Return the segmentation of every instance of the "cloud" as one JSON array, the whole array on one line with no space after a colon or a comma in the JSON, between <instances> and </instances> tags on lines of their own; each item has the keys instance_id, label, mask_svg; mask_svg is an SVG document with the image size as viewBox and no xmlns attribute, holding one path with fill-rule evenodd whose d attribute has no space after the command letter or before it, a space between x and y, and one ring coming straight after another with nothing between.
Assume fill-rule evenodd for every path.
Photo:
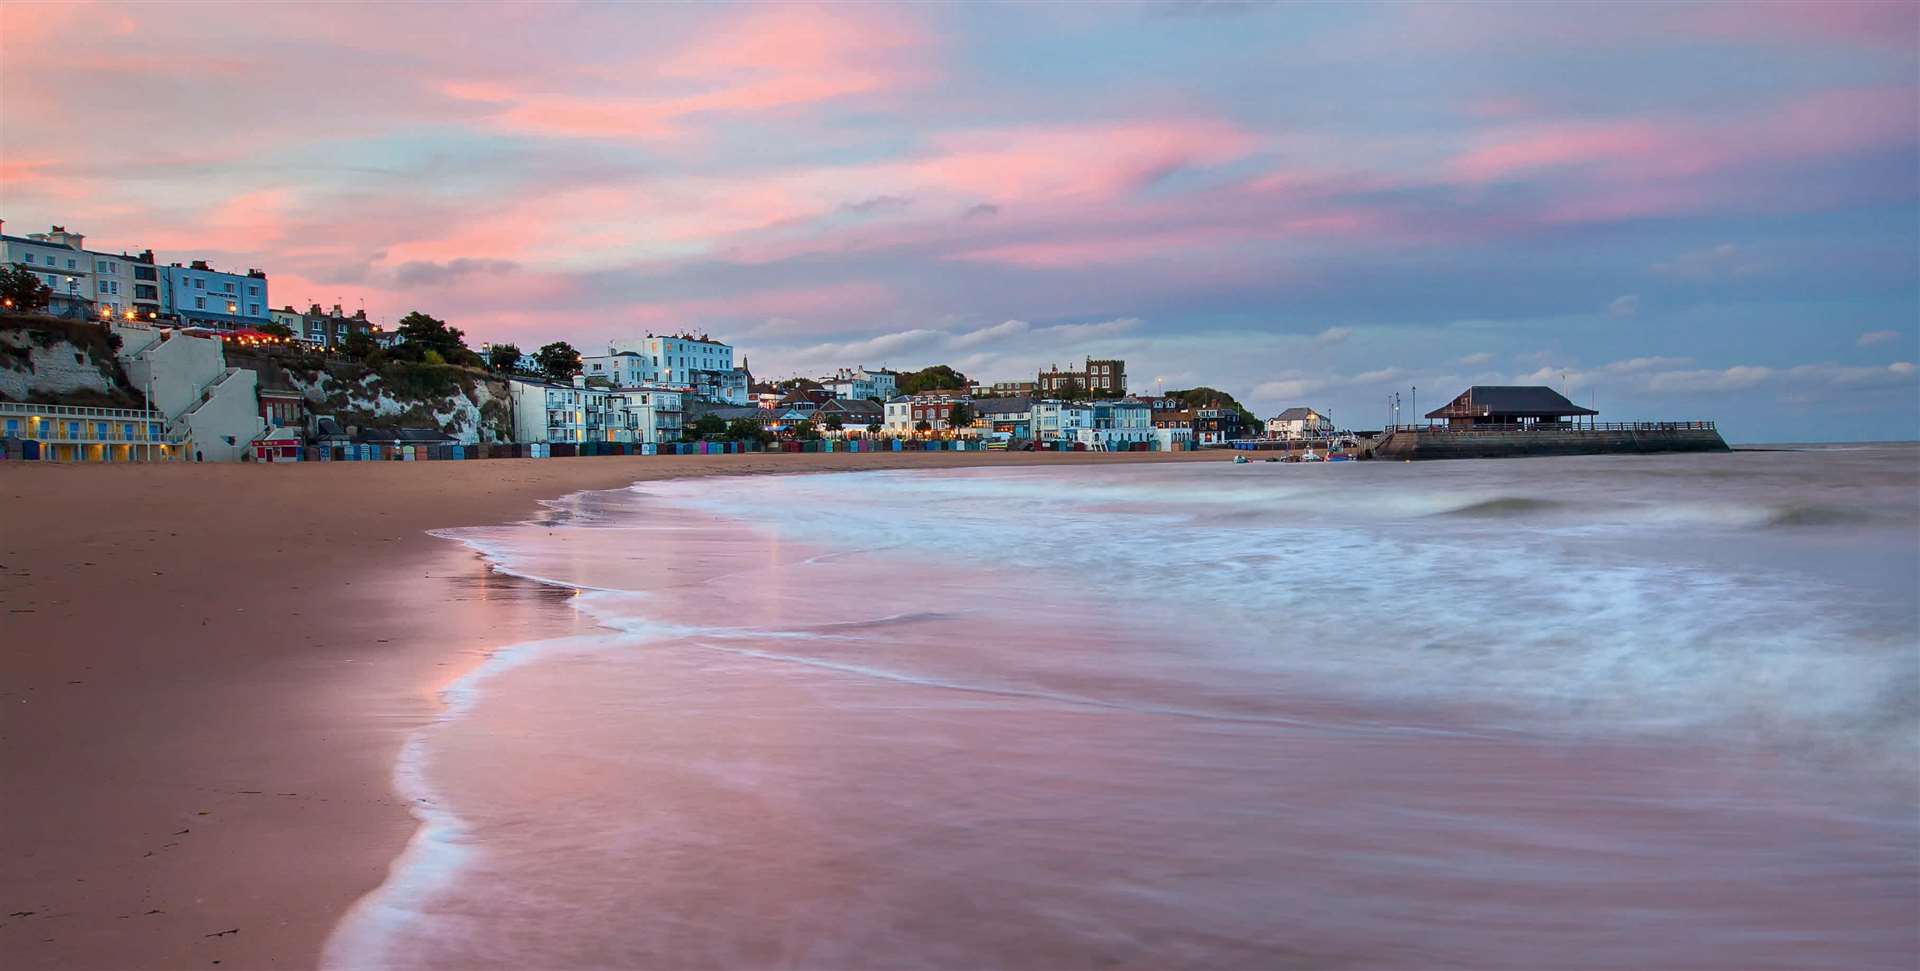
<instances>
[{"instance_id":1,"label":"cloud","mask_svg":"<svg viewBox=\"0 0 1920 971\"><path fill-rule=\"evenodd\" d=\"M441 287L473 274L502 274L514 271L519 267L515 262L503 260L458 258L442 263L427 261L406 261L393 269L393 281L400 286Z\"/></svg>"},{"instance_id":2,"label":"cloud","mask_svg":"<svg viewBox=\"0 0 1920 971\"><path fill-rule=\"evenodd\" d=\"M1759 269L1759 265L1743 256L1740 247L1732 243L1721 243L1711 248L1685 253L1670 260L1653 264L1652 271L1665 276L1694 281L1705 281L1750 275Z\"/></svg>"},{"instance_id":3,"label":"cloud","mask_svg":"<svg viewBox=\"0 0 1920 971\"><path fill-rule=\"evenodd\" d=\"M1637 295L1623 295L1610 302L1606 310L1607 316L1617 318L1630 317L1636 315L1639 309L1640 299Z\"/></svg>"},{"instance_id":4,"label":"cloud","mask_svg":"<svg viewBox=\"0 0 1920 971\"><path fill-rule=\"evenodd\" d=\"M1485 364L1489 362L1493 359L1493 354L1486 352L1476 352L1457 359L1456 363L1465 366L1475 366Z\"/></svg>"},{"instance_id":5,"label":"cloud","mask_svg":"<svg viewBox=\"0 0 1920 971\"><path fill-rule=\"evenodd\" d=\"M967 349L1006 340L1026 334L1030 329L1027 321L1011 319L998 324L956 335L949 341L948 346L957 349Z\"/></svg>"},{"instance_id":6,"label":"cloud","mask_svg":"<svg viewBox=\"0 0 1920 971\"><path fill-rule=\"evenodd\" d=\"M1878 330L1861 333L1856 341L1856 346L1865 347L1896 341L1900 336L1899 332L1891 330Z\"/></svg>"},{"instance_id":7,"label":"cloud","mask_svg":"<svg viewBox=\"0 0 1920 971\"><path fill-rule=\"evenodd\" d=\"M845 203L839 208L843 211L862 214L897 211L908 208L912 204L911 200L900 196L888 195L878 195L855 202Z\"/></svg>"},{"instance_id":8,"label":"cloud","mask_svg":"<svg viewBox=\"0 0 1920 971\"><path fill-rule=\"evenodd\" d=\"M998 215L1001 211L999 206L989 203L980 203L967 207L962 213L962 217L967 219L988 218Z\"/></svg>"},{"instance_id":9,"label":"cloud","mask_svg":"<svg viewBox=\"0 0 1920 971\"><path fill-rule=\"evenodd\" d=\"M1777 373L1773 368L1741 365L1717 370L1706 369L1662 372L1651 375L1646 382L1647 390L1655 392L1676 392L1685 393L1734 391L1749 388L1768 380Z\"/></svg>"},{"instance_id":10,"label":"cloud","mask_svg":"<svg viewBox=\"0 0 1920 971\"><path fill-rule=\"evenodd\" d=\"M1351 328L1341 327L1330 327L1319 333L1314 339L1316 344L1323 346L1332 346L1344 343L1352 336Z\"/></svg>"}]
</instances>

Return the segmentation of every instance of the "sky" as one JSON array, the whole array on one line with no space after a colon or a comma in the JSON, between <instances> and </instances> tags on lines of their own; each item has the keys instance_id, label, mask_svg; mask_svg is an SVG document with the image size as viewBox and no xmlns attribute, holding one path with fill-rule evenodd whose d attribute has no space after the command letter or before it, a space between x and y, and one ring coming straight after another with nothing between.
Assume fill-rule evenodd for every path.
<instances>
[{"instance_id":1,"label":"sky","mask_svg":"<svg viewBox=\"0 0 1920 971\"><path fill-rule=\"evenodd\" d=\"M267 270L274 305L342 304L390 322L416 308L464 328L471 341L570 342L589 354L618 338L691 330L733 342L761 380L866 366L952 365L981 380L1018 380L1089 357L1124 357L1134 390L1208 385L1230 391L1262 416L1306 404L1350 427L1379 427L1396 392L1408 418L1475 384L1548 383L1610 419L1711 418L1740 441L1920 439L1920 4L1825 2L1769 4L725 4L0 4L0 216L15 235L59 224L87 235L90 247Z\"/></svg>"}]
</instances>

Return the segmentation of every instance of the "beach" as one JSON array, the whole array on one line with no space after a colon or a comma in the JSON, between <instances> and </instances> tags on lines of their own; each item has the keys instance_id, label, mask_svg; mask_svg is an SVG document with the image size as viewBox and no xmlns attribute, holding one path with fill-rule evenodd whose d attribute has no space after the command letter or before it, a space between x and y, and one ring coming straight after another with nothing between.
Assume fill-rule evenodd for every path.
<instances>
[{"instance_id":1,"label":"beach","mask_svg":"<svg viewBox=\"0 0 1920 971\"><path fill-rule=\"evenodd\" d=\"M440 712L439 690L499 645L575 631L588 623L533 585L496 578L473 553L426 530L511 522L537 515L540 500L658 478L892 468L1224 461L1219 454L899 453L654 457L370 464L81 466L23 463L0 468L0 595L5 647L0 658L0 808L9 835L0 857L0 963L16 968L313 967L336 920L382 880L418 825L393 788L394 761L406 737ZM493 602L484 609L458 609L449 589Z\"/></svg>"}]
</instances>

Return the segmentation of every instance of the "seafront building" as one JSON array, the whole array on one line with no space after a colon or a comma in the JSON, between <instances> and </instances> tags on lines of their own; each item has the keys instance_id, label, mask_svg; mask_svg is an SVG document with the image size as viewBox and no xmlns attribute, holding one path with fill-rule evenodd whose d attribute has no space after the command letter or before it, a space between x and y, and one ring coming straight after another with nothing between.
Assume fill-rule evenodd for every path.
<instances>
[{"instance_id":1,"label":"seafront building","mask_svg":"<svg viewBox=\"0 0 1920 971\"><path fill-rule=\"evenodd\" d=\"M1117 359L1097 359L1087 358L1081 370L1062 371L1056 366L1048 370L1039 372L1036 383L1038 393L1049 396L1058 396L1070 390L1069 385L1076 387L1087 397L1120 397L1126 395L1125 361Z\"/></svg>"},{"instance_id":2,"label":"seafront building","mask_svg":"<svg viewBox=\"0 0 1920 971\"><path fill-rule=\"evenodd\" d=\"M1292 407L1265 421L1267 438L1286 441L1306 441L1324 439L1335 432L1333 421L1325 414L1308 407Z\"/></svg>"},{"instance_id":3,"label":"seafront building","mask_svg":"<svg viewBox=\"0 0 1920 971\"><path fill-rule=\"evenodd\" d=\"M318 304L312 304L305 313L295 311L291 305L268 312L270 320L288 328L296 339L310 346L328 350L337 350L345 344L349 336L355 333L371 333L381 330L367 316L364 308L351 315L345 314L339 304L334 304L328 313Z\"/></svg>"},{"instance_id":4,"label":"seafront building","mask_svg":"<svg viewBox=\"0 0 1920 971\"><path fill-rule=\"evenodd\" d=\"M690 388L694 394L707 400L735 405L747 405L750 376L744 367L734 367L734 347L705 336L681 335L650 336L640 339L610 343L606 354L583 359L583 366L596 362L611 366L611 359L629 353L633 356L627 363L642 370L637 372L641 382Z\"/></svg>"},{"instance_id":5,"label":"seafront building","mask_svg":"<svg viewBox=\"0 0 1920 971\"><path fill-rule=\"evenodd\" d=\"M255 328L272 322L266 274L259 269L250 269L244 274L214 270L205 260L195 260L188 264L175 263L158 269L161 314L176 317L183 326L227 330Z\"/></svg>"},{"instance_id":6,"label":"seafront building","mask_svg":"<svg viewBox=\"0 0 1920 971\"><path fill-rule=\"evenodd\" d=\"M591 383L582 375L569 384L517 377L508 379L513 439L520 443L575 444L594 442L657 444L678 440L684 427L685 389L654 385L613 388Z\"/></svg>"}]
</instances>

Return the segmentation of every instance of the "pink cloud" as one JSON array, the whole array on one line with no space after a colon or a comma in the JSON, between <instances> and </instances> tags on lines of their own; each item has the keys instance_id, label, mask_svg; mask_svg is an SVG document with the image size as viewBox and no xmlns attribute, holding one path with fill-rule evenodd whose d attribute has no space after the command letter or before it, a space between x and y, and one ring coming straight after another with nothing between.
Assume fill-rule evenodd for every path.
<instances>
[{"instance_id":1,"label":"pink cloud","mask_svg":"<svg viewBox=\"0 0 1920 971\"><path fill-rule=\"evenodd\" d=\"M912 177L921 183L971 195L999 200L1069 196L1112 197L1133 189L1154 176L1184 166L1217 166L1245 157L1257 149L1259 137L1240 127L1220 120L1198 119L1170 121L1144 121L1117 125L1041 127L963 132L935 137L933 154L912 165Z\"/></svg>"},{"instance_id":2,"label":"pink cloud","mask_svg":"<svg viewBox=\"0 0 1920 971\"><path fill-rule=\"evenodd\" d=\"M1573 165L1588 165L1656 157L1670 140L1660 127L1649 122L1632 120L1594 123L1556 123L1500 132L1484 140L1480 146L1455 159L1451 169L1457 177L1470 182L1487 182L1542 169Z\"/></svg>"},{"instance_id":3,"label":"pink cloud","mask_svg":"<svg viewBox=\"0 0 1920 971\"><path fill-rule=\"evenodd\" d=\"M770 5L751 9L738 19L713 27L711 36L656 59L640 58L638 69L585 69L569 84L589 92L554 90L551 71L544 71L538 84L464 80L439 85L449 97L494 107L493 124L515 132L567 137L666 139L680 135L687 118L706 113L756 113L813 104L906 86L920 75L920 63L901 55L924 46L928 40L918 29L877 8Z\"/></svg>"}]
</instances>

